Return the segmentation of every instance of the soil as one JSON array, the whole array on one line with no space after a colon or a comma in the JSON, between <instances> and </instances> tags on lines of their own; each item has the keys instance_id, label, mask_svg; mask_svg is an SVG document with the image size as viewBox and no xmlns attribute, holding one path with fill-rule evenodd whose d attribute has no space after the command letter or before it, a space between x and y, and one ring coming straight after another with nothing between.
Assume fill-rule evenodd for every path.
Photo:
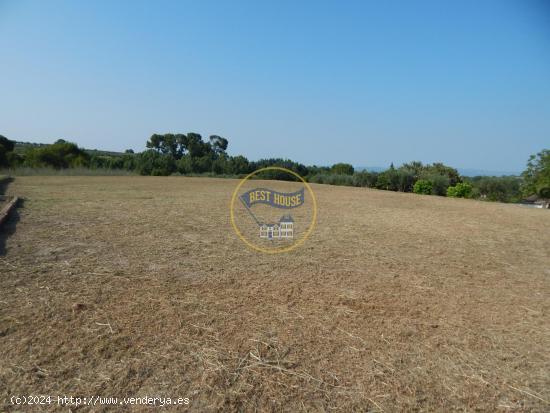
<instances>
[{"instance_id":1,"label":"soil","mask_svg":"<svg viewBox=\"0 0 550 413\"><path fill-rule=\"evenodd\" d=\"M230 224L229 205L237 180L172 177L17 177L6 190L25 199L0 236L0 411L69 411L67 406L13 406L9 399L16 394L118 397L163 396L189 398L189 406L167 409L171 411L543 411L550 411L550 212L513 205L334 186L312 185L318 201L318 223L310 238L291 253L268 255L250 249L236 236ZM113 406L81 406L70 411L112 412ZM133 406L130 411L151 411L151 407Z\"/></svg>"}]
</instances>

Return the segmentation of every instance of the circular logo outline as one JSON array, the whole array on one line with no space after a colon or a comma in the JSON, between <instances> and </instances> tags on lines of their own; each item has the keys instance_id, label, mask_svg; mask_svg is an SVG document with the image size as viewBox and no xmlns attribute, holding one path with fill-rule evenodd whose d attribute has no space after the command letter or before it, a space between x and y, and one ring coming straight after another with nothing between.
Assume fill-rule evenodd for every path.
<instances>
[{"instance_id":1,"label":"circular logo outline","mask_svg":"<svg viewBox=\"0 0 550 413\"><path fill-rule=\"evenodd\" d=\"M260 252L271 254L283 253L293 250L305 242L312 232L316 224L317 218L317 203L315 195L310 185L305 179L295 172L286 168L275 166L269 166L256 170L249 174L241 180L233 192L230 205L230 218L233 229L240 239L251 248ZM312 199L313 207L313 213L311 222L304 236L293 244L287 247L270 249L261 247L249 241L239 230L235 222L234 206L237 194L242 185L253 176L263 171L267 171L268 170L279 170L290 174L298 178L306 187Z\"/></svg>"}]
</instances>

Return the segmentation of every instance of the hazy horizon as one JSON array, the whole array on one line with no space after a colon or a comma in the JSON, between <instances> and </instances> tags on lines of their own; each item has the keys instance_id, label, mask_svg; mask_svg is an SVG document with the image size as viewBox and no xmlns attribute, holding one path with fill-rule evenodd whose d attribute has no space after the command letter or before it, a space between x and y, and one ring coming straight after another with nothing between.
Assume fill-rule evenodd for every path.
<instances>
[{"instance_id":1,"label":"hazy horizon","mask_svg":"<svg viewBox=\"0 0 550 413\"><path fill-rule=\"evenodd\" d=\"M493 175L497 176L512 175L521 175L522 170L515 171L509 170L490 170L482 168L464 168L454 165L447 165L457 169L460 174L464 176L486 176ZM352 164L356 171L368 170L374 172L380 172L389 168L392 163L396 167L402 165L402 163L389 162L391 163L385 166L377 165L364 165ZM79 146L86 150L95 150L107 152L123 153L125 150L130 149L136 151L136 148L126 148L123 150L112 150L94 147L95 148L91 148ZM52 144L55 140L48 142L44 142L24 140L14 140L18 143L48 144ZM311 166L330 167L335 163L329 164L311 163L313 164L304 164L307 166ZM249 158L250 161L258 161L263 158ZM344 159L338 162L348 163ZM294 159L290 159L294 161L301 162ZM240 154L231 154L235 156ZM418 160L410 160L409 162ZM77 144L79 142L73 142ZM438 162L437 160L433 162Z\"/></svg>"}]
</instances>

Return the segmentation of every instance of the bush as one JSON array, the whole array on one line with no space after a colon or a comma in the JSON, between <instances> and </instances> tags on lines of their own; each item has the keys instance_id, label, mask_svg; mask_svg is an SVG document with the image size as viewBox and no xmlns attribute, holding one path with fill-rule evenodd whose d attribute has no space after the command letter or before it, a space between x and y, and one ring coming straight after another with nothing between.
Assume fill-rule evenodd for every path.
<instances>
[{"instance_id":1,"label":"bush","mask_svg":"<svg viewBox=\"0 0 550 413\"><path fill-rule=\"evenodd\" d=\"M8 166L7 153L6 149L1 145L0 146L0 167L4 167Z\"/></svg>"},{"instance_id":2,"label":"bush","mask_svg":"<svg viewBox=\"0 0 550 413\"><path fill-rule=\"evenodd\" d=\"M431 181L422 179L420 179L414 184L413 191L414 193L418 194L431 195L433 186Z\"/></svg>"},{"instance_id":3,"label":"bush","mask_svg":"<svg viewBox=\"0 0 550 413\"><path fill-rule=\"evenodd\" d=\"M522 174L523 181L522 186L523 195L528 196L533 194L537 194L543 198L547 197L549 191L545 188L550 188L550 149L545 149L535 155L530 156L527 165L527 169ZM541 195L541 189L543 192Z\"/></svg>"},{"instance_id":4,"label":"bush","mask_svg":"<svg viewBox=\"0 0 550 413\"><path fill-rule=\"evenodd\" d=\"M226 172L230 174L247 174L252 172L249 161L245 156L239 155L240 156L229 157L228 168Z\"/></svg>"},{"instance_id":5,"label":"bush","mask_svg":"<svg viewBox=\"0 0 550 413\"><path fill-rule=\"evenodd\" d=\"M76 144L60 139L53 144L42 147L34 148L30 148L26 151L24 165L31 167L52 167L56 169L61 169L75 167L85 167L89 166L90 157L86 152L79 148Z\"/></svg>"},{"instance_id":6,"label":"bush","mask_svg":"<svg viewBox=\"0 0 550 413\"><path fill-rule=\"evenodd\" d=\"M397 184L397 190L401 192L412 192L415 181L414 172L404 169L396 169L397 177L398 186Z\"/></svg>"},{"instance_id":7,"label":"bush","mask_svg":"<svg viewBox=\"0 0 550 413\"><path fill-rule=\"evenodd\" d=\"M447 196L451 197L460 198L468 198L471 196L473 187L470 183L464 182L466 183L459 183L454 186L451 186L447 188Z\"/></svg>"},{"instance_id":8,"label":"bush","mask_svg":"<svg viewBox=\"0 0 550 413\"><path fill-rule=\"evenodd\" d=\"M450 179L447 175L433 174L422 174L421 179L427 180L432 183L432 189L431 194L441 196L445 196L447 193L447 189L449 186Z\"/></svg>"},{"instance_id":9,"label":"bush","mask_svg":"<svg viewBox=\"0 0 550 413\"><path fill-rule=\"evenodd\" d=\"M140 175L147 175L166 176L171 174L176 171L176 165L174 160L171 156L163 155L153 150L146 150L138 155L137 168Z\"/></svg>"},{"instance_id":10,"label":"bush","mask_svg":"<svg viewBox=\"0 0 550 413\"><path fill-rule=\"evenodd\" d=\"M193 160L194 172L199 173L204 173L209 172L212 170L212 166L213 162L210 154L199 157L197 157L193 158Z\"/></svg>"},{"instance_id":11,"label":"bush","mask_svg":"<svg viewBox=\"0 0 550 413\"><path fill-rule=\"evenodd\" d=\"M8 139L0 134L0 167L6 167L13 164L17 159L13 151L14 150L15 142Z\"/></svg>"},{"instance_id":12,"label":"bush","mask_svg":"<svg viewBox=\"0 0 550 413\"><path fill-rule=\"evenodd\" d=\"M352 165L351 164L343 163L337 163L332 166L330 171L334 174L341 175L353 175L354 173L354 169Z\"/></svg>"},{"instance_id":13,"label":"bush","mask_svg":"<svg viewBox=\"0 0 550 413\"><path fill-rule=\"evenodd\" d=\"M377 179L376 188L386 190L390 190L395 191L399 190L400 178L399 174L395 168L390 168L379 174Z\"/></svg>"},{"instance_id":14,"label":"bush","mask_svg":"<svg viewBox=\"0 0 550 413\"><path fill-rule=\"evenodd\" d=\"M483 177L465 178L473 187L471 197L479 197L486 200L504 202L518 202L521 198L521 190L520 186L521 182L520 178L512 176L503 176L501 177Z\"/></svg>"},{"instance_id":15,"label":"bush","mask_svg":"<svg viewBox=\"0 0 550 413\"><path fill-rule=\"evenodd\" d=\"M543 186L539 187L538 192L537 192L540 197L546 199L550 199L550 184L546 185L548 186Z\"/></svg>"},{"instance_id":16,"label":"bush","mask_svg":"<svg viewBox=\"0 0 550 413\"><path fill-rule=\"evenodd\" d=\"M375 172L363 171L361 172L356 172L353 177L354 186L374 188L376 185L378 178L378 174Z\"/></svg>"}]
</instances>

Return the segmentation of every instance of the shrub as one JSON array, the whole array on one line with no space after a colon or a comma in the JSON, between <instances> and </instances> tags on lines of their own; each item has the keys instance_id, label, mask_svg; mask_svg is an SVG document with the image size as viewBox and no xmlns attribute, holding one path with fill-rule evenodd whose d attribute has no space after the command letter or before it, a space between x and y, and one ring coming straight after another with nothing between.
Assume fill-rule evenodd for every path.
<instances>
[{"instance_id":1,"label":"shrub","mask_svg":"<svg viewBox=\"0 0 550 413\"><path fill-rule=\"evenodd\" d=\"M228 166L229 166L227 171L231 174L246 174L252 172L248 159L241 155L237 156L231 157L229 159Z\"/></svg>"},{"instance_id":2,"label":"shrub","mask_svg":"<svg viewBox=\"0 0 550 413\"><path fill-rule=\"evenodd\" d=\"M176 171L176 165L174 160L171 156L163 155L153 150L147 150L137 155L139 156L137 170L142 175L149 175L164 176L169 175Z\"/></svg>"},{"instance_id":3,"label":"shrub","mask_svg":"<svg viewBox=\"0 0 550 413\"><path fill-rule=\"evenodd\" d=\"M3 167L8 166L7 153L6 149L1 145L0 146L0 167Z\"/></svg>"},{"instance_id":4,"label":"shrub","mask_svg":"<svg viewBox=\"0 0 550 413\"><path fill-rule=\"evenodd\" d=\"M354 169L352 165L351 164L343 163L336 163L338 164L334 164L331 168L331 173L341 175L353 175L354 173Z\"/></svg>"},{"instance_id":5,"label":"shrub","mask_svg":"<svg viewBox=\"0 0 550 413\"><path fill-rule=\"evenodd\" d=\"M13 151L14 150L15 142L8 139L0 134L0 167L5 167L11 165L16 161L16 157Z\"/></svg>"},{"instance_id":6,"label":"shrub","mask_svg":"<svg viewBox=\"0 0 550 413\"><path fill-rule=\"evenodd\" d=\"M422 174L421 179L427 180L432 183L432 189L431 194L441 196L445 196L447 192L447 188L449 187L450 178L448 176L439 174Z\"/></svg>"},{"instance_id":7,"label":"shrub","mask_svg":"<svg viewBox=\"0 0 550 413\"><path fill-rule=\"evenodd\" d=\"M397 184L397 190L401 192L412 192L415 180L414 173L411 171L404 169L396 169L397 177L398 186Z\"/></svg>"},{"instance_id":8,"label":"shrub","mask_svg":"<svg viewBox=\"0 0 550 413\"><path fill-rule=\"evenodd\" d=\"M433 186L431 181L422 179L420 179L415 183L413 188L413 192L417 194L431 195Z\"/></svg>"},{"instance_id":9,"label":"shrub","mask_svg":"<svg viewBox=\"0 0 550 413\"><path fill-rule=\"evenodd\" d=\"M353 177L354 186L374 188L376 186L378 175L376 172L363 171L361 172L356 172Z\"/></svg>"},{"instance_id":10,"label":"shrub","mask_svg":"<svg viewBox=\"0 0 550 413\"><path fill-rule=\"evenodd\" d=\"M473 189L472 185L466 182L464 183L459 183L454 186L452 186L447 188L447 196L451 197L460 198L468 198L471 196L472 190Z\"/></svg>"},{"instance_id":11,"label":"shrub","mask_svg":"<svg viewBox=\"0 0 550 413\"><path fill-rule=\"evenodd\" d=\"M398 191L400 182L400 177L398 172L395 168L391 167L384 171L379 174L376 184L376 188L386 190Z\"/></svg>"},{"instance_id":12,"label":"shrub","mask_svg":"<svg viewBox=\"0 0 550 413\"><path fill-rule=\"evenodd\" d=\"M261 159L258 161L250 162L249 167L251 172L255 170L267 167L276 166L291 170L295 172L302 177L308 175L308 170L306 166L302 164L292 161L288 159L274 158L270 158L268 159ZM262 179L272 179L291 180L295 180L292 176L287 173L279 173L276 171L272 170L256 175L257 178L262 177Z\"/></svg>"},{"instance_id":13,"label":"shrub","mask_svg":"<svg viewBox=\"0 0 550 413\"><path fill-rule=\"evenodd\" d=\"M89 164L90 157L86 152L79 148L76 144L60 139L53 144L36 148L29 148L25 153L25 166L36 167L52 167L56 169L61 169L73 167L87 167Z\"/></svg>"},{"instance_id":14,"label":"shrub","mask_svg":"<svg viewBox=\"0 0 550 413\"><path fill-rule=\"evenodd\" d=\"M548 186L541 186L538 190L538 195L542 198L546 199L550 199L550 184L546 185Z\"/></svg>"},{"instance_id":15,"label":"shrub","mask_svg":"<svg viewBox=\"0 0 550 413\"><path fill-rule=\"evenodd\" d=\"M521 200L521 188L520 190L521 179L513 176L504 176L500 177L480 177L468 178L468 182L472 184L473 190L470 197L480 197L487 200L505 202L515 202Z\"/></svg>"}]
</instances>

